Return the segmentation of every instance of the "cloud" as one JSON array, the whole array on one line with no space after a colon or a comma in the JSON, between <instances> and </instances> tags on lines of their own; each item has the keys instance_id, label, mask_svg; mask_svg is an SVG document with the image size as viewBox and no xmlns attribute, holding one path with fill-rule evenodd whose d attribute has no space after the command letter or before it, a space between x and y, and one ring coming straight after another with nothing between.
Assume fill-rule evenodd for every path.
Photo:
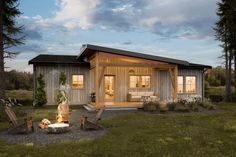
<instances>
[{"instance_id":1,"label":"cloud","mask_svg":"<svg viewBox=\"0 0 236 157\"><path fill-rule=\"evenodd\" d=\"M38 30L28 29L26 28L24 31L25 36L26 34L26 39L31 40L41 40L42 39L42 35Z\"/></svg>"},{"instance_id":2,"label":"cloud","mask_svg":"<svg viewBox=\"0 0 236 157\"><path fill-rule=\"evenodd\" d=\"M12 51L16 52L25 53L35 53L33 54L46 53L48 50L47 49L41 46L39 45L41 44L32 43L28 43L24 45L15 46L17 47L12 48Z\"/></svg>"},{"instance_id":3,"label":"cloud","mask_svg":"<svg viewBox=\"0 0 236 157\"><path fill-rule=\"evenodd\" d=\"M56 3L59 3L59 9L56 13L56 15L54 18L55 21L59 22L63 21L65 22L64 26L69 29L73 29L77 27L79 27L83 29L87 29L92 27L92 25L93 17L94 17L97 6L99 5L101 1L99 0L60 0L60 1Z\"/></svg>"},{"instance_id":4,"label":"cloud","mask_svg":"<svg viewBox=\"0 0 236 157\"><path fill-rule=\"evenodd\" d=\"M69 30L73 30L77 28L86 29L92 28L98 26L103 29L119 31L130 31L134 29L145 29L161 36L168 37L175 37L195 39L200 39L208 36L212 36L213 31L211 30L216 19L215 13L217 0L199 0L193 3L189 0L145 0L147 1L139 0L128 0L130 1L122 0L119 1L115 0L86 0L88 1L80 0L59 0L59 8L53 20L57 22L63 22L63 25Z\"/></svg>"},{"instance_id":5,"label":"cloud","mask_svg":"<svg viewBox=\"0 0 236 157\"><path fill-rule=\"evenodd\" d=\"M133 43L130 41L126 41L128 42L123 42L124 45L131 45Z\"/></svg>"}]
</instances>

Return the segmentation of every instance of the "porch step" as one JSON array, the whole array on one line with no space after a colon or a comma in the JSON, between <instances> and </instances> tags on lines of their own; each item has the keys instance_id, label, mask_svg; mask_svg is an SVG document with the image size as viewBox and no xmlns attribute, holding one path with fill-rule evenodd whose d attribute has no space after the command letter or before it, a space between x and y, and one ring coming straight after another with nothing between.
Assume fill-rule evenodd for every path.
<instances>
[{"instance_id":1,"label":"porch step","mask_svg":"<svg viewBox=\"0 0 236 157\"><path fill-rule=\"evenodd\" d=\"M93 105L89 104L83 105L83 107L89 112L95 112L96 110L96 109Z\"/></svg>"},{"instance_id":2,"label":"porch step","mask_svg":"<svg viewBox=\"0 0 236 157\"><path fill-rule=\"evenodd\" d=\"M106 105L105 110L110 111L108 110L113 111L119 111L122 110L120 111L125 110L138 110L138 108L134 107L108 107L110 106L107 107Z\"/></svg>"},{"instance_id":3,"label":"porch step","mask_svg":"<svg viewBox=\"0 0 236 157\"><path fill-rule=\"evenodd\" d=\"M110 111L121 110L138 110L138 108L136 107L131 107L117 106L106 105L104 109L105 110L109 111L110 109ZM87 104L83 106L88 112L95 112L96 110L96 109L93 105L89 104Z\"/></svg>"}]
</instances>

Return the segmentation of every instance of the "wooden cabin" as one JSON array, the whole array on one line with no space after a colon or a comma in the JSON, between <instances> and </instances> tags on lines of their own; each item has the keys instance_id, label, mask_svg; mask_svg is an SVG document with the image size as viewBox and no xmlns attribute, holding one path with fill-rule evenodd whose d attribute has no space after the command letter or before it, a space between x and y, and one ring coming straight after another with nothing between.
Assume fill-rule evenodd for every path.
<instances>
[{"instance_id":1,"label":"wooden cabin","mask_svg":"<svg viewBox=\"0 0 236 157\"><path fill-rule=\"evenodd\" d=\"M37 85L36 80L37 76L41 73L44 77L46 85L45 89L47 97L47 105L56 105L56 97L59 86L59 76L62 71L66 74L67 82L70 86L69 93L69 100L71 105L82 105L89 104L94 107L98 108L105 105L111 107L115 107L119 106L126 107L142 107L142 98L153 98L153 100L167 101L171 101L175 100L179 97L185 97L189 95L196 95L204 97L204 72L211 67L206 65L194 64L186 61L139 53L93 45L87 44L82 46L80 52L77 56L61 55L39 55L28 62L33 65L34 81L34 100ZM95 102L90 97L90 93L95 93Z\"/></svg>"}]
</instances>

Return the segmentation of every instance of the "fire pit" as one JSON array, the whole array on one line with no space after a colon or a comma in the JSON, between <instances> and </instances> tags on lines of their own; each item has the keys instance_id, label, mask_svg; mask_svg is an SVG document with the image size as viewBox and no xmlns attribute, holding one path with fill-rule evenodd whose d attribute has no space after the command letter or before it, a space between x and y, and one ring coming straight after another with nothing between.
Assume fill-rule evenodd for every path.
<instances>
[{"instance_id":1,"label":"fire pit","mask_svg":"<svg viewBox=\"0 0 236 157\"><path fill-rule=\"evenodd\" d=\"M56 124L52 124L48 125L48 133L52 133L56 134L68 132L69 130L69 124L59 123L54 123Z\"/></svg>"}]
</instances>

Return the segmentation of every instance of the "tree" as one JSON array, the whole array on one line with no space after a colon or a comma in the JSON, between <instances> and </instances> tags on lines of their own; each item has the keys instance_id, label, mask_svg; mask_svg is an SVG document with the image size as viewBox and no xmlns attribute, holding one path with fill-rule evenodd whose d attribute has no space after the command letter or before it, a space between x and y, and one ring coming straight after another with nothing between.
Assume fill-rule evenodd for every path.
<instances>
[{"instance_id":1,"label":"tree","mask_svg":"<svg viewBox=\"0 0 236 157\"><path fill-rule=\"evenodd\" d=\"M61 72L59 78L59 87L61 87L61 85L65 85L66 83L66 77L65 73ZM61 103L61 99L62 95L60 91L60 89L57 93L57 95L56 100L58 104Z\"/></svg>"},{"instance_id":2,"label":"tree","mask_svg":"<svg viewBox=\"0 0 236 157\"><path fill-rule=\"evenodd\" d=\"M21 15L21 13L18 8L19 2L18 4L18 0L0 0L0 99L4 99L5 97L5 91L4 62L4 58L13 58L17 53L11 51L11 48L18 45L23 44L23 42L24 36L20 37L19 38L19 34L23 32L23 26L18 26L15 20L15 18Z\"/></svg>"},{"instance_id":3,"label":"tree","mask_svg":"<svg viewBox=\"0 0 236 157\"><path fill-rule=\"evenodd\" d=\"M36 103L35 101L36 106L42 106L46 104L47 102L46 93L44 89L45 88L45 84L44 79L42 74L40 73L38 77L37 78L37 83L36 98Z\"/></svg>"},{"instance_id":4,"label":"tree","mask_svg":"<svg viewBox=\"0 0 236 157\"><path fill-rule=\"evenodd\" d=\"M226 90L225 88L226 101L230 101L230 97L232 93L231 87L232 81L232 60L234 59L235 70L236 68L236 19L236 5L235 0L220 0L222 1L218 3L218 7L217 14L219 18L219 19L216 24L215 30L216 34L216 39L222 42L223 52L223 56L225 61L225 65L226 71L225 70L226 80ZM236 81L236 76L234 78ZM236 83L235 86L236 88Z\"/></svg>"}]
</instances>

